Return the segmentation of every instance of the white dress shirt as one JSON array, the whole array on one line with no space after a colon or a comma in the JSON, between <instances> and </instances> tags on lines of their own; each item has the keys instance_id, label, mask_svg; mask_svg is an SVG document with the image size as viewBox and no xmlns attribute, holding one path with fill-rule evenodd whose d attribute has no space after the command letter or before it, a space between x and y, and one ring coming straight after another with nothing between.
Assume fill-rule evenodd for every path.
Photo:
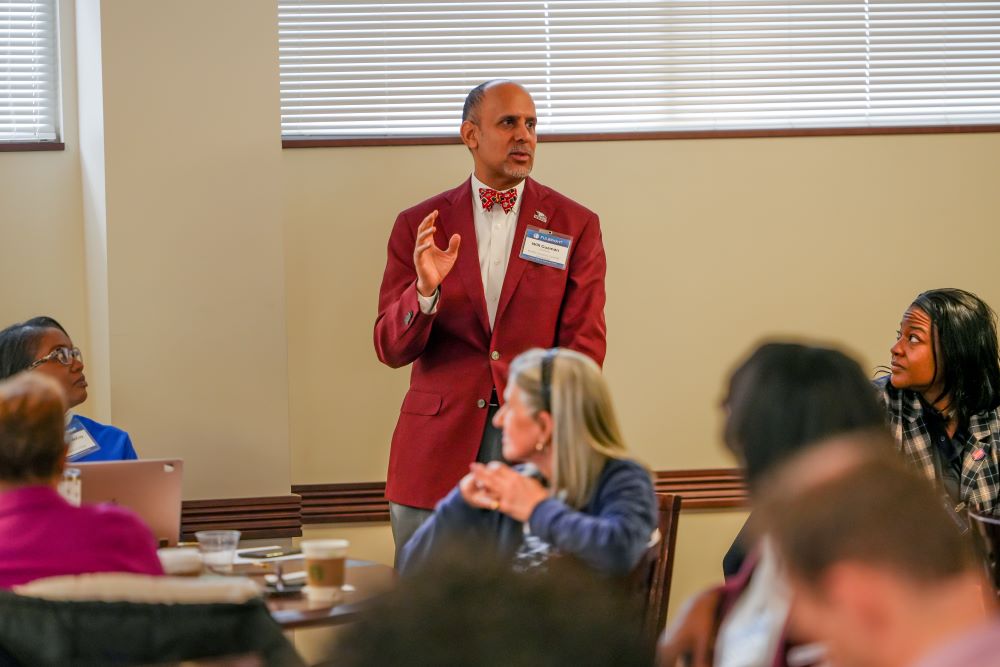
<instances>
[{"instance_id":1,"label":"white dress shirt","mask_svg":"<svg viewBox=\"0 0 1000 667\"><path fill-rule=\"evenodd\" d=\"M791 591L774 548L769 539L765 537L761 545L761 555L748 585L721 624L715 646L715 664L719 667L771 667L786 625L791 603Z\"/></svg>"},{"instance_id":2,"label":"white dress shirt","mask_svg":"<svg viewBox=\"0 0 1000 667\"><path fill-rule=\"evenodd\" d=\"M481 182L473 175L471 179L473 217L478 255L490 326L493 327L507 266L514 240L514 234L523 198L524 180L515 187L518 196L514 206L509 212L504 213L502 206L496 202L488 212L482 207L479 188L490 188ZM437 290L431 297L424 297L418 293L418 298L421 310L425 315L436 312L438 296Z\"/></svg>"}]
</instances>

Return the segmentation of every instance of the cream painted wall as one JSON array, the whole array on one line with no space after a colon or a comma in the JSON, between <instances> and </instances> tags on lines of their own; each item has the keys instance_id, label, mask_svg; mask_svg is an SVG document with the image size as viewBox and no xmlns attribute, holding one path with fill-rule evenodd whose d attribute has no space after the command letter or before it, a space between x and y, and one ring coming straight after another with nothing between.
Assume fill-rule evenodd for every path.
<instances>
[{"instance_id":1,"label":"cream painted wall","mask_svg":"<svg viewBox=\"0 0 1000 667\"><path fill-rule=\"evenodd\" d=\"M600 212L609 260L608 301L609 350L606 368L628 440L638 456L657 469L732 466L719 443L719 404L726 375L757 339L772 336L813 337L847 346L869 370L885 359L900 315L916 292L936 286L961 285L1000 307L1000 286L992 252L1000 242L1000 134L905 136L541 144L535 176ZM390 436L409 375L379 365L372 350L371 333L389 229L397 211L461 181L469 171L469 158L460 146L284 150L292 479L297 483L384 480ZM745 518L743 511L684 512L680 523L671 613L691 594L721 579L721 559ZM365 528L357 552L384 562L392 559L388 526ZM953 239L945 262L934 259L946 238ZM322 532L349 536L339 526Z\"/></svg>"},{"instance_id":2,"label":"cream painted wall","mask_svg":"<svg viewBox=\"0 0 1000 667\"><path fill-rule=\"evenodd\" d=\"M993 255L1000 242L1000 134L661 141L540 144L534 175L600 213L608 257L608 353L606 368L627 437L636 454L655 468L695 468L733 465L719 445L719 402L726 375L756 340L771 336L811 337L847 346L869 370L886 359L899 316L916 292L936 286L964 286L1000 307L1000 285ZM376 362L370 336L389 230L397 211L460 182L470 171L470 159L462 146L286 150L283 154L289 322L289 389L291 397L292 478L298 483L384 479L389 438L407 382L407 370L392 371Z\"/></svg>"},{"instance_id":3,"label":"cream painted wall","mask_svg":"<svg viewBox=\"0 0 1000 667\"><path fill-rule=\"evenodd\" d=\"M106 317L110 378L96 380L110 398L110 418L131 431L144 456L182 455L188 460L188 498L288 493L288 483L383 480L389 439L408 376L377 364L370 337L389 228L397 211L465 179L471 162L461 146L279 150L277 51L274 0L237 1L78 0L101 5L106 167L108 306ZM718 403L725 374L754 341L769 335L807 336L845 343L869 368L885 358L899 315L916 292L932 286L962 285L1000 306L994 255L1000 239L1000 134L541 144L535 176L601 213L609 262L609 352L606 367L629 442L638 456L657 469L732 465L718 444ZM88 322L85 255L75 108L72 33L63 17L67 151L59 153L0 153L0 311L6 323L44 310L64 320L86 351L88 330L101 331L102 322ZM740 513L685 514L682 519L674 599L718 577L719 559L743 517ZM386 525L357 529L359 552L387 559Z\"/></svg>"},{"instance_id":4,"label":"cream painted wall","mask_svg":"<svg viewBox=\"0 0 1000 667\"><path fill-rule=\"evenodd\" d=\"M65 29L60 31L60 50L62 58L62 134L67 150L48 152L0 152L0 300L0 328L42 314L53 316L63 324L71 334L75 343L87 353L89 345L82 220L80 163L77 145L76 63L75 58L74 3L70 0L60 0L59 5L60 18ZM80 412L97 414L92 401L81 406Z\"/></svg>"},{"instance_id":5,"label":"cream painted wall","mask_svg":"<svg viewBox=\"0 0 1000 667\"><path fill-rule=\"evenodd\" d=\"M107 208L106 213L112 413L113 422L129 430L142 456L182 456L185 460L185 498L282 495L289 493L288 390L279 120L276 2L177 0L167 3L150 0L100 0Z\"/></svg>"},{"instance_id":6,"label":"cream painted wall","mask_svg":"<svg viewBox=\"0 0 1000 667\"><path fill-rule=\"evenodd\" d=\"M103 48L113 57L107 86L109 144L118 151L107 168L122 199L116 203L120 230L112 264L119 262L120 315L145 329L167 324L194 338L197 317L218 312L218 320L265 328L259 349L271 349L264 375L280 383L283 322L287 322L292 476L296 482L378 479L384 475L387 444L407 373L381 367L373 357L370 334L389 225L398 210L463 179L470 160L461 146L276 150L277 76L273 2L238 3L240 11L226 16L222 42L207 46L215 15L220 23L233 3L107 2L111 31ZM694 467L729 463L716 444L718 396L726 369L761 335L797 334L841 341L856 350L868 367L883 359L899 313L914 292L933 285L960 284L999 302L991 253L996 244L1000 135L955 135L541 144L536 176L601 213L609 259L609 352L607 368L633 448L655 467ZM4 322L47 311L63 319L86 350L87 324L76 112L73 3L61 2L66 152L0 154L2 246L6 251L0 284ZM174 368L164 368L163 382L143 368L145 345L135 345L127 355L137 370L125 371L115 384L119 399L158 403L189 388ZM956 261L932 262L927 251L946 234L956 240ZM246 243L267 259L263 268L249 271L234 247ZM283 218L285 249L284 290L272 249L281 245L272 223ZM193 96L214 100L220 121L208 122ZM225 346L229 332L212 332L206 346ZM261 381L252 379L237 389L246 398ZM225 364L210 364L198 372L224 373ZM200 24L189 15L214 7ZM194 261L198 272L180 270Z\"/></svg>"},{"instance_id":7,"label":"cream painted wall","mask_svg":"<svg viewBox=\"0 0 1000 667\"><path fill-rule=\"evenodd\" d=\"M79 133L79 157L81 172L81 203L83 223L83 249L85 260L88 303L89 347L85 369L89 384L87 405L97 409L100 418L111 421L111 409L109 301L108 288L106 161L105 157L103 61L101 43L101 4L99 0L81 0L76 4L77 74Z\"/></svg>"}]
</instances>

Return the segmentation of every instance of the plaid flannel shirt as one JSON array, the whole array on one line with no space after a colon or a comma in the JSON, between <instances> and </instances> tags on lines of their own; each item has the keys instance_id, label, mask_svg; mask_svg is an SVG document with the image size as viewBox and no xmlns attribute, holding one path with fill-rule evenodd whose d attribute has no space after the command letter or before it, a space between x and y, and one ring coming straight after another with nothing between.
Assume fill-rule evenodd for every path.
<instances>
[{"instance_id":1,"label":"plaid flannel shirt","mask_svg":"<svg viewBox=\"0 0 1000 667\"><path fill-rule=\"evenodd\" d=\"M968 436L963 453L960 486L961 498L971 510L988 515L1000 515L1000 465L997 448L1000 443L1000 416L997 409L972 415L968 427ZM894 388L889 381L889 375L874 381L880 399L887 411L889 428L901 453L930 479L936 481L932 436L924 418L923 406L916 392Z\"/></svg>"}]
</instances>

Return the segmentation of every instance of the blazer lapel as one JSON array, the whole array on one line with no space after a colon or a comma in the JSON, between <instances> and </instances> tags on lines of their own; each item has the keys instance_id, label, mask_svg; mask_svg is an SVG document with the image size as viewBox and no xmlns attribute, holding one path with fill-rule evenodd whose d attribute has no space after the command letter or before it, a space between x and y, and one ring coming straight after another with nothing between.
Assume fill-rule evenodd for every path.
<instances>
[{"instance_id":1,"label":"blazer lapel","mask_svg":"<svg viewBox=\"0 0 1000 667\"><path fill-rule=\"evenodd\" d=\"M455 268L461 278L470 301L485 334L490 336L490 329L478 256L477 240L472 211L471 178L450 193L448 198L451 204L449 211L441 211L438 222L443 235L443 242L446 246L451 235L456 233L460 235L461 241Z\"/></svg>"},{"instance_id":2,"label":"blazer lapel","mask_svg":"<svg viewBox=\"0 0 1000 667\"><path fill-rule=\"evenodd\" d=\"M496 314L495 323L499 322L516 289L528 262L520 257L521 249L528 225L534 218L534 214L543 201L548 192L529 177L525 183L522 201L513 241ZM539 227L544 227L543 223L537 223ZM551 218L552 212L548 212L548 217Z\"/></svg>"}]
</instances>

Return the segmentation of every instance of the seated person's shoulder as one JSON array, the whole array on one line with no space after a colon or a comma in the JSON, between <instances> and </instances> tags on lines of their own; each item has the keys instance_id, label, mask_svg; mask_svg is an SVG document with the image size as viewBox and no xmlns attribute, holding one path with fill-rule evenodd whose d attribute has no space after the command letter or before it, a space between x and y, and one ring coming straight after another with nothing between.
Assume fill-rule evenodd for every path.
<instances>
[{"instance_id":1,"label":"seated person's shoulder","mask_svg":"<svg viewBox=\"0 0 1000 667\"><path fill-rule=\"evenodd\" d=\"M79 415L74 416L84 426L100 447L99 450L80 458L75 462L126 460L132 460L138 458L128 433L121 429L111 425L101 423L89 418Z\"/></svg>"},{"instance_id":2,"label":"seated person's shoulder","mask_svg":"<svg viewBox=\"0 0 1000 667\"><path fill-rule=\"evenodd\" d=\"M887 404L901 400L902 394L902 390L898 389L891 384L891 376L888 374L877 378L872 381L872 385L876 392L878 398L883 404Z\"/></svg>"},{"instance_id":3,"label":"seated person's shoulder","mask_svg":"<svg viewBox=\"0 0 1000 667\"><path fill-rule=\"evenodd\" d=\"M606 476L625 476L652 481L649 470L641 464L634 460L630 459L615 459L609 459L603 474Z\"/></svg>"},{"instance_id":4,"label":"seated person's shoulder","mask_svg":"<svg viewBox=\"0 0 1000 667\"><path fill-rule=\"evenodd\" d=\"M598 497L608 498L624 494L628 497L642 500L644 505L655 505L655 492L651 475L648 469L636 461L629 459L612 459L608 460L600 476Z\"/></svg>"},{"instance_id":5,"label":"seated person's shoulder","mask_svg":"<svg viewBox=\"0 0 1000 667\"><path fill-rule=\"evenodd\" d=\"M139 516L131 510L111 503L99 503L78 508L81 514L81 518L89 527L89 532L94 539L108 544L125 543L138 543L155 547L156 541L151 530Z\"/></svg>"}]
</instances>

